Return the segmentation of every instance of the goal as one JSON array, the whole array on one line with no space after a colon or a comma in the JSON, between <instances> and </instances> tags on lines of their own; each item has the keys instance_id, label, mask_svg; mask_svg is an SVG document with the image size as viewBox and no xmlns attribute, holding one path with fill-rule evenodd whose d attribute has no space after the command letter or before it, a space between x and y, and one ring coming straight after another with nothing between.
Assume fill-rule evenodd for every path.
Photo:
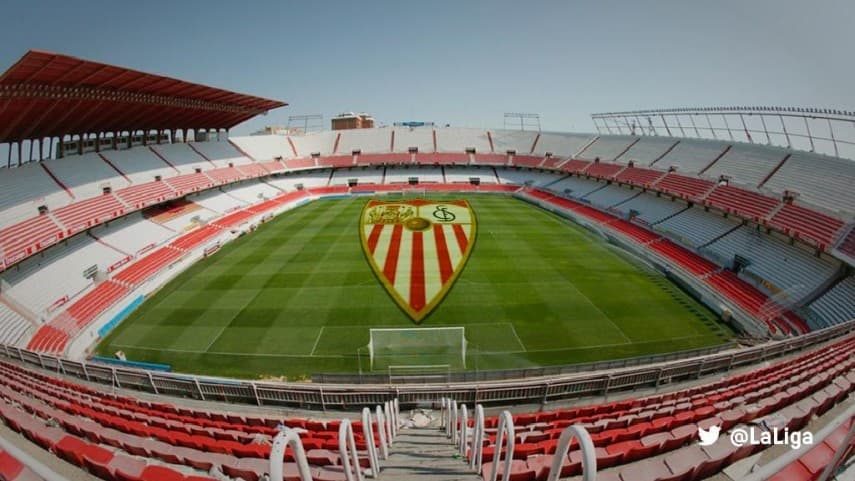
<instances>
[{"instance_id":1,"label":"goal","mask_svg":"<svg viewBox=\"0 0 855 481\"><path fill-rule=\"evenodd\" d=\"M409 367L416 369L432 366L442 366L448 369L457 370L466 368L466 341L464 327L435 327L431 328L371 328L368 349L372 371L400 370Z\"/></svg>"}]
</instances>

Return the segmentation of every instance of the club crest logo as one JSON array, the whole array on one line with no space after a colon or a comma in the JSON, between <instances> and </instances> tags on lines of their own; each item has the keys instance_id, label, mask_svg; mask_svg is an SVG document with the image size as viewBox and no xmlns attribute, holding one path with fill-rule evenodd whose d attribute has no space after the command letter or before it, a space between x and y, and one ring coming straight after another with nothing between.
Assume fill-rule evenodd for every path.
<instances>
[{"instance_id":1,"label":"club crest logo","mask_svg":"<svg viewBox=\"0 0 855 481\"><path fill-rule=\"evenodd\" d=\"M416 323L420 323L438 304L449 290L467 261L475 240L476 222L474 213L466 200L440 202L419 199L393 202L370 200L362 211L360 223L360 236L364 252L373 270L393 299Z\"/></svg>"}]
</instances>

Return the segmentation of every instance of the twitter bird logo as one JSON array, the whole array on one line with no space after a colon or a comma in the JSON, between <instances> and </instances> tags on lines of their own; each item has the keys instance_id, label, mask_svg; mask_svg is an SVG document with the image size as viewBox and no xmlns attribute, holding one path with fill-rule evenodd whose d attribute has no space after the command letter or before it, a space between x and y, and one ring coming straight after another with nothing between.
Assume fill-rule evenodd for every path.
<instances>
[{"instance_id":1,"label":"twitter bird logo","mask_svg":"<svg viewBox=\"0 0 855 481\"><path fill-rule=\"evenodd\" d=\"M702 446L708 446L714 444L718 440L720 433L721 428L718 426L711 426L709 430L705 430L699 426L698 428L698 432L700 440L699 444Z\"/></svg>"}]
</instances>

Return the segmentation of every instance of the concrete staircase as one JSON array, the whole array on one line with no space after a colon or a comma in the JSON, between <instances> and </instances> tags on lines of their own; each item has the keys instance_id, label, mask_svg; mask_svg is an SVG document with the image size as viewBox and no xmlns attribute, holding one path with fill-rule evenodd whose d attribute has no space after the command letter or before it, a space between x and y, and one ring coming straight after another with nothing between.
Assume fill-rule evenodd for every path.
<instances>
[{"instance_id":1,"label":"concrete staircase","mask_svg":"<svg viewBox=\"0 0 855 481\"><path fill-rule=\"evenodd\" d=\"M438 427L431 427L419 428L411 427L400 431L393 444L390 448L389 459L381 462L382 468L378 480L416 480L439 481L476 481L482 478L469 470L469 465L460 458L455 447Z\"/></svg>"}]
</instances>

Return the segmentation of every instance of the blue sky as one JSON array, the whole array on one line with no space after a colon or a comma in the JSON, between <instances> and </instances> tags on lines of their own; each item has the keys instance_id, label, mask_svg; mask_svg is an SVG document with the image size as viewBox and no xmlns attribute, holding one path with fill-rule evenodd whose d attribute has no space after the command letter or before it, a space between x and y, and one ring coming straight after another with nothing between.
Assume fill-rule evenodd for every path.
<instances>
[{"instance_id":1,"label":"blue sky","mask_svg":"<svg viewBox=\"0 0 855 481\"><path fill-rule=\"evenodd\" d=\"M30 48L50 50L290 102L290 106L237 127L233 133L245 133L267 124L285 124L288 115L322 113L326 119L341 111L367 111L384 123L406 120L421 120L454 125L502 127L503 112L539 112L544 130L593 131L589 113L640 108L729 105L791 105L855 109L852 92L855 69L851 28L855 19L855 2L846 0L609 1L367 1L204 1L84 1L12 1L4 6L0 67L5 69Z\"/></svg>"}]
</instances>

